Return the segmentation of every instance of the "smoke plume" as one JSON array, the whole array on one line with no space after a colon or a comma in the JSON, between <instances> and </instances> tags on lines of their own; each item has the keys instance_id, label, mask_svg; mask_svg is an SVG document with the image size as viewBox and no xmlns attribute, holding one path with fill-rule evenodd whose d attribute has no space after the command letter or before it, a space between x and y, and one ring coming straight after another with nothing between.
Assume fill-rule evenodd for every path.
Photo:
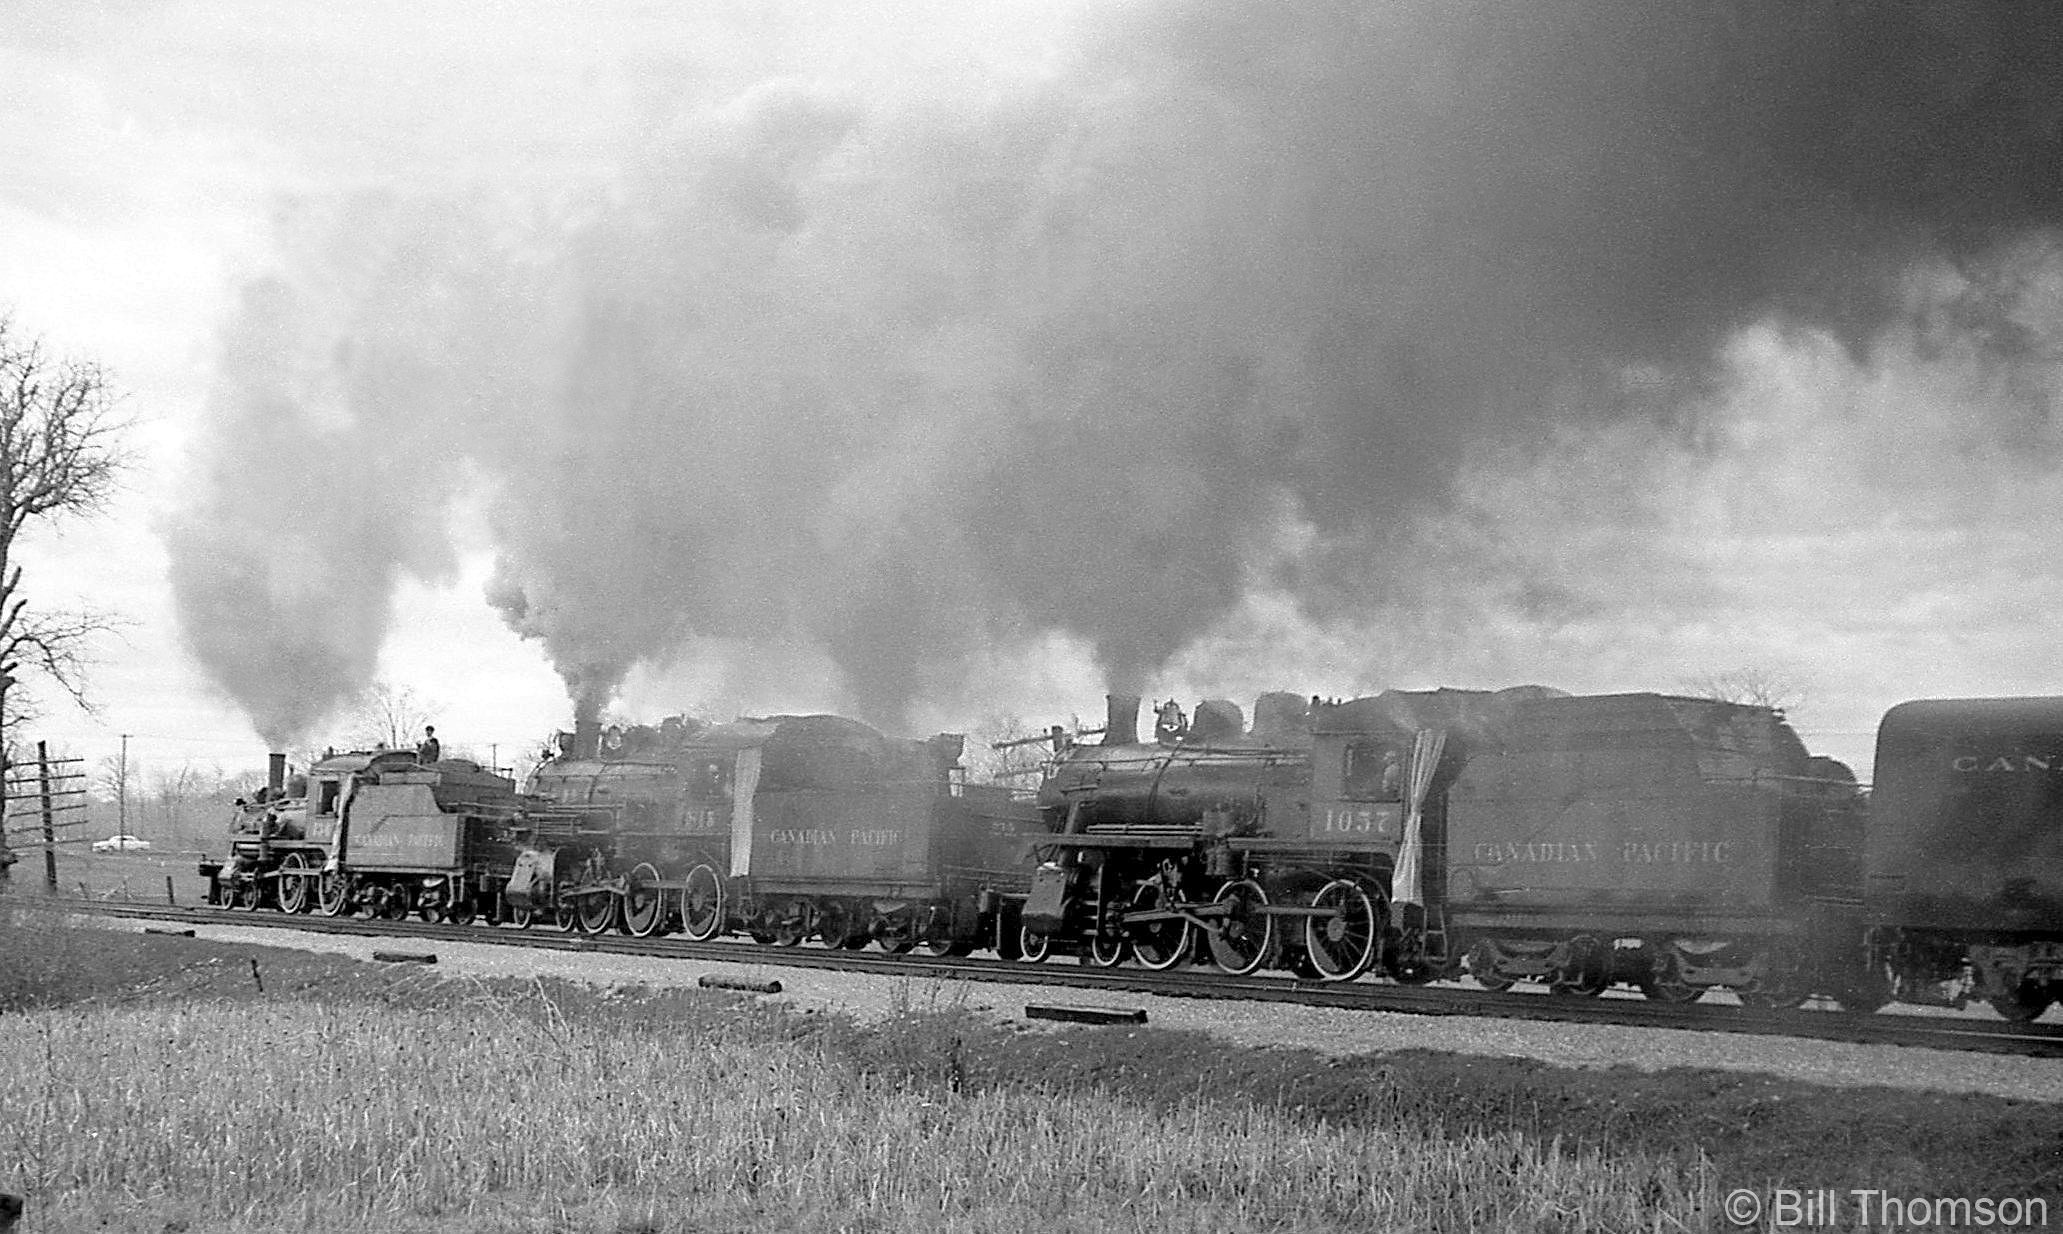
<instances>
[{"instance_id":1,"label":"smoke plume","mask_svg":"<svg viewBox=\"0 0 2063 1234\"><path fill-rule=\"evenodd\" d=\"M1486 456L1559 450L1573 431L1695 442L1729 375L1730 342L1759 323L1823 333L1858 361L1948 299L1914 294L1916 272L1952 270L1965 288L1951 333L2003 372L2047 363L1985 289L2010 285L2063 210L2063 9L2047 6L1627 3L1541 5L1130 4L1051 12L1051 53L1007 72L885 73L794 35L776 17L712 40L755 49L747 70L645 68L617 145L553 180L533 166L465 186L341 191L286 226L278 276L254 285L228 335L195 497L169 536L190 645L266 727L295 729L370 673L397 577L450 569L442 512L457 490L484 494L500 561L488 600L549 653L584 712L599 708L632 672L701 648L775 641L823 648L856 715L895 726L918 697L957 690L984 649L1066 633L1089 644L1112 688L1131 691L1267 592L1321 623L1400 604L1430 584ZM2053 388L2035 379L2008 406L2029 443L2051 439ZM1320 548L1282 553L1286 527ZM1549 584L1518 607L1556 608Z\"/></svg>"}]
</instances>

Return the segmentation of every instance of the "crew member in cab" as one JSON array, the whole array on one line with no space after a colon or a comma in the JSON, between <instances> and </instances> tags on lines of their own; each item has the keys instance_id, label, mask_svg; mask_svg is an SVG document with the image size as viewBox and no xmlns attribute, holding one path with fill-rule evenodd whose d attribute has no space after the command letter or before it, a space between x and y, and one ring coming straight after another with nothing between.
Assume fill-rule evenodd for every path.
<instances>
[{"instance_id":1,"label":"crew member in cab","mask_svg":"<svg viewBox=\"0 0 2063 1234\"><path fill-rule=\"evenodd\" d=\"M1402 794L1403 768L1398 750L1392 745L1356 742L1347 748L1344 772L1344 796L1355 800L1400 801Z\"/></svg>"}]
</instances>

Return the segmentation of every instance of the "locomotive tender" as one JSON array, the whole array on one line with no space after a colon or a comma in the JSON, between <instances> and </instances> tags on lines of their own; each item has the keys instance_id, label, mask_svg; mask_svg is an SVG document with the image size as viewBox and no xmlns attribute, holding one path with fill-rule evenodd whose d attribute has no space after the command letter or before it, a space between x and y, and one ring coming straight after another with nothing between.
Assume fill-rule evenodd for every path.
<instances>
[{"instance_id":1,"label":"locomotive tender","mask_svg":"<svg viewBox=\"0 0 2063 1234\"><path fill-rule=\"evenodd\" d=\"M1833 760L1812 757L1783 718L1769 708L1654 694L1525 700L1476 751L1447 793L1445 879L1437 902L1471 974L1490 989L1533 978L1567 994L1594 994L1613 982L1630 982L1652 999L1689 1002L1716 988L1731 989L1750 1005L1795 1007L1817 990L1846 994L1838 979L1841 944L1818 940L1853 938L1862 806L1852 773Z\"/></svg>"},{"instance_id":2,"label":"locomotive tender","mask_svg":"<svg viewBox=\"0 0 2063 1234\"><path fill-rule=\"evenodd\" d=\"M1964 996L1982 998L2010 1020L2032 1020L2063 996L2063 697L1911 701L1892 708L1879 728L1865 861L1870 993L1878 1000L1951 1004Z\"/></svg>"},{"instance_id":3,"label":"locomotive tender","mask_svg":"<svg viewBox=\"0 0 2063 1234\"><path fill-rule=\"evenodd\" d=\"M1276 967L1330 982L1377 972L1407 984L1468 975L1493 992L1532 982L1579 997L1625 983L1660 1001L1689 1001L1723 988L1750 1005L1791 1008L1820 993L1860 1011L1899 1001L1959 1005L1978 998L2011 1019L2033 1019L2063 995L2063 698L1902 703L1883 720L1871 795L1836 761L1813 756L1772 708L1648 693L1582 696L1523 686L1505 691L1395 691L1341 702L1263 695L1250 730L1235 704L1206 700L1190 720L1170 701L1142 740L1136 697L1113 695L1101 742L1075 745L1059 733L1035 803L963 779L958 735L903 741L837 716L782 716L708 725L677 716L656 727L576 728L519 793L511 781L458 759L420 766L406 750L331 755L288 784L276 755L267 791L237 813L228 861L206 864L216 903L347 912L650 934L677 929L696 941L739 932L765 944L967 952L1167 969L1203 962L1242 975Z\"/></svg>"}]
</instances>

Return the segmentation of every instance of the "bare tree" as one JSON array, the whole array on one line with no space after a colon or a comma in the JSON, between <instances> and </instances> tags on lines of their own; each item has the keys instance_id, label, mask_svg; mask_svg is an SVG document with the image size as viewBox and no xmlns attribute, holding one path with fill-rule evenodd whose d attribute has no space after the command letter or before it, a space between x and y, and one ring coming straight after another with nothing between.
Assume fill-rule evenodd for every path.
<instances>
[{"instance_id":1,"label":"bare tree","mask_svg":"<svg viewBox=\"0 0 2063 1234\"><path fill-rule=\"evenodd\" d=\"M220 839L235 798L247 798L265 783L265 773L250 768L229 772L219 763L200 765L188 760L177 765L159 764L147 773L132 763L130 771L131 795L125 828L116 828L111 793L119 778L116 759L103 760L95 798L90 805L97 830L103 834L126 833L149 839L159 849L186 847L208 848L209 842Z\"/></svg>"},{"instance_id":2,"label":"bare tree","mask_svg":"<svg viewBox=\"0 0 2063 1234\"><path fill-rule=\"evenodd\" d=\"M152 813L151 828L160 838L183 836L196 800L203 797L209 789L208 777L188 761L173 769L160 769L152 780L148 801Z\"/></svg>"},{"instance_id":3,"label":"bare tree","mask_svg":"<svg viewBox=\"0 0 2063 1234\"><path fill-rule=\"evenodd\" d=\"M412 687L396 686L386 682L375 682L360 692L354 700L350 718L349 741L365 746L383 746L391 748L413 748L425 724L432 722L438 705L417 695Z\"/></svg>"},{"instance_id":4,"label":"bare tree","mask_svg":"<svg viewBox=\"0 0 2063 1234\"><path fill-rule=\"evenodd\" d=\"M1805 705L1807 694L1802 686L1782 671L1764 666L1746 666L1736 669L1704 674L1682 680L1678 686L1688 694L1702 698L1767 707L1780 711L1794 710Z\"/></svg>"},{"instance_id":5,"label":"bare tree","mask_svg":"<svg viewBox=\"0 0 2063 1234\"><path fill-rule=\"evenodd\" d=\"M970 733L966 758L969 780L978 783L995 783L1026 790L1038 788L1041 773L1059 751L1054 741L1052 727L1042 731L1014 714L992 713L978 720ZM1080 726L1079 717L1071 717L1070 726L1061 727L1063 745L1072 741Z\"/></svg>"},{"instance_id":6,"label":"bare tree","mask_svg":"<svg viewBox=\"0 0 2063 1234\"><path fill-rule=\"evenodd\" d=\"M118 416L108 376L96 363L51 357L39 340L22 338L6 317L0 317L0 738L11 737L21 704L8 696L28 669L56 684L80 707L93 710L84 690L85 644L89 637L113 624L99 614L31 611L22 587L22 568L10 559L15 540L30 523L95 512L110 498L126 460L119 437L129 424Z\"/></svg>"},{"instance_id":7,"label":"bare tree","mask_svg":"<svg viewBox=\"0 0 2063 1234\"><path fill-rule=\"evenodd\" d=\"M118 824L127 825L126 803L138 800L137 787L138 778L135 763L123 754L109 754L96 762L96 772L91 787L99 799L116 805L118 812Z\"/></svg>"}]
</instances>

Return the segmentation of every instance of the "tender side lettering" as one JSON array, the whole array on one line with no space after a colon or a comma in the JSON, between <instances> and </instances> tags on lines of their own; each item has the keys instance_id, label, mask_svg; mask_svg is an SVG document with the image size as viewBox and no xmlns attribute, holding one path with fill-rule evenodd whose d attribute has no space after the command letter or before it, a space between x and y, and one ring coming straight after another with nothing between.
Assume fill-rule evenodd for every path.
<instances>
[{"instance_id":1,"label":"tender side lettering","mask_svg":"<svg viewBox=\"0 0 2063 1234\"><path fill-rule=\"evenodd\" d=\"M771 844L801 846L837 846L840 842L839 833L833 830L808 828L781 828L766 832L766 839ZM855 847L895 847L901 844L901 832L897 829L854 829L845 833L844 844Z\"/></svg>"},{"instance_id":2,"label":"tender side lettering","mask_svg":"<svg viewBox=\"0 0 2063 1234\"><path fill-rule=\"evenodd\" d=\"M403 852L414 850L440 851L453 843L452 836L429 833L399 833L376 832L354 838L351 846L360 857L382 851Z\"/></svg>"},{"instance_id":3,"label":"tender side lettering","mask_svg":"<svg viewBox=\"0 0 2063 1234\"><path fill-rule=\"evenodd\" d=\"M1725 841L1685 841L1646 843L1630 841L1615 845L1602 845L1597 842L1562 841L1558 842L1530 842L1478 843L1473 846L1472 858L1478 864L1567 864L1596 862L1616 857L1625 864L1728 864L1734 859L1733 843Z\"/></svg>"},{"instance_id":4,"label":"tender side lettering","mask_svg":"<svg viewBox=\"0 0 2063 1234\"><path fill-rule=\"evenodd\" d=\"M1652 843L1627 842L1622 847L1622 860L1631 863L1724 864L1732 860L1729 842L1699 841Z\"/></svg>"},{"instance_id":5,"label":"tender side lettering","mask_svg":"<svg viewBox=\"0 0 2063 1234\"><path fill-rule=\"evenodd\" d=\"M1474 846L1475 860L1487 863L1560 863L1593 862L1601 859L1599 847L1595 842L1540 842L1530 843L1507 842L1503 843L1479 843Z\"/></svg>"},{"instance_id":6,"label":"tender side lettering","mask_svg":"<svg viewBox=\"0 0 2063 1234\"><path fill-rule=\"evenodd\" d=\"M1986 756L1974 755L1959 756L1950 764L1955 772L1967 774L2049 772L2056 769L2061 761L2056 755L2015 754Z\"/></svg>"}]
</instances>

